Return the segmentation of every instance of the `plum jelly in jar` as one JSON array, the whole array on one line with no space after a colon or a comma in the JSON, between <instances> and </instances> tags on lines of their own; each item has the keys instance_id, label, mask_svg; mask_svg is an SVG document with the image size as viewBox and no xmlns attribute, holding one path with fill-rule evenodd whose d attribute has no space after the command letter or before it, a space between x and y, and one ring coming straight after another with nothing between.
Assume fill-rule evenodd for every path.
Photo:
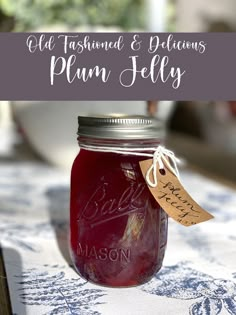
<instances>
[{"instance_id":1,"label":"plum jelly in jar","mask_svg":"<svg viewBox=\"0 0 236 315\"><path fill-rule=\"evenodd\" d=\"M78 139L80 151L73 164L71 178L70 225L70 246L73 263L77 271L83 278L100 285L115 287L125 287L139 285L146 282L161 268L167 241L167 216L151 194L140 170L139 161L150 159L143 152L148 152L152 148L157 148L163 140L164 135L162 123L154 118L135 116L126 116L122 117L78 117L79 126L78 131Z\"/></svg>"}]
</instances>

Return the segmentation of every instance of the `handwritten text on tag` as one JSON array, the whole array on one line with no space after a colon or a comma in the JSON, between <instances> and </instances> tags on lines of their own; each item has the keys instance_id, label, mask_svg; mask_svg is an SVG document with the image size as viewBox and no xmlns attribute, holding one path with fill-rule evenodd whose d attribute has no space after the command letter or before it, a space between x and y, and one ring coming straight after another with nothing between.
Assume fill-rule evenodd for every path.
<instances>
[{"instance_id":1,"label":"handwritten text on tag","mask_svg":"<svg viewBox=\"0 0 236 315\"><path fill-rule=\"evenodd\" d=\"M162 175L157 166L157 186L153 187L147 186L156 200L167 214L175 220L181 224L185 226L189 226L197 224L208 220L214 218L211 214L207 212L203 209L194 201L181 184L178 178L165 166L165 171ZM142 173L145 179L148 169L152 166L153 160L151 159L149 160L144 160L139 163L141 168ZM152 178L153 176L151 173L150 175ZM150 179L153 181L153 178Z\"/></svg>"}]
</instances>

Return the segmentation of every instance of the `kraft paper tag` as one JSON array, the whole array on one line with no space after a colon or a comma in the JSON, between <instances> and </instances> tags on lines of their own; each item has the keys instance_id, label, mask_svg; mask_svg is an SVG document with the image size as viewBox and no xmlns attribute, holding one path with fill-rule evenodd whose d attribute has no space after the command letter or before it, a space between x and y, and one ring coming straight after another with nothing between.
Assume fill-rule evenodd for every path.
<instances>
[{"instance_id":1,"label":"kraft paper tag","mask_svg":"<svg viewBox=\"0 0 236 315\"><path fill-rule=\"evenodd\" d=\"M207 212L203 209L194 201L181 184L178 178L165 166L165 174L161 174L157 166L157 186L153 188L147 184L149 189L156 200L166 213L175 220L181 224L185 226L189 226L197 224L208 220L214 218L211 214ZM148 170L152 165L153 162L151 158L150 160L145 160L140 162L140 168L145 179ZM150 178L153 183L153 175L151 171Z\"/></svg>"}]
</instances>

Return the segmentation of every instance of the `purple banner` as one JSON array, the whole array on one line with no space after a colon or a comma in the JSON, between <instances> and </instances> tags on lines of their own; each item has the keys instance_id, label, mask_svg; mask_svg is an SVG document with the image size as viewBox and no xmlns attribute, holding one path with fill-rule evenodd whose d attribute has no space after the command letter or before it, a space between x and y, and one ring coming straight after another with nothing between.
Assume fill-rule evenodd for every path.
<instances>
[{"instance_id":1,"label":"purple banner","mask_svg":"<svg viewBox=\"0 0 236 315\"><path fill-rule=\"evenodd\" d=\"M230 33L92 33L0 33L0 100L146 100L150 99L165 100L230 100L236 99L235 75L236 71L236 33Z\"/></svg>"}]
</instances>

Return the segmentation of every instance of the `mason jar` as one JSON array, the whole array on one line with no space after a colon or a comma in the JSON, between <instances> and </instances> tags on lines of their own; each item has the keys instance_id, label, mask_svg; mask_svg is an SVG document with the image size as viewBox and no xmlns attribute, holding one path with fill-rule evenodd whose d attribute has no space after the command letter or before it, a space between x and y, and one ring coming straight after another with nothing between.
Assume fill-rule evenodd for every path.
<instances>
[{"instance_id":1,"label":"mason jar","mask_svg":"<svg viewBox=\"0 0 236 315\"><path fill-rule=\"evenodd\" d=\"M140 169L139 162L149 158L151 150L163 143L165 134L162 123L154 118L139 116L125 116L123 117L78 117L78 141L80 150L73 164L71 175L70 228L70 237L71 255L74 266L77 271L83 278L96 284L114 287L125 287L139 285L147 282L161 268L167 242L167 234L168 220L167 215L159 205L150 192Z\"/></svg>"}]
</instances>

